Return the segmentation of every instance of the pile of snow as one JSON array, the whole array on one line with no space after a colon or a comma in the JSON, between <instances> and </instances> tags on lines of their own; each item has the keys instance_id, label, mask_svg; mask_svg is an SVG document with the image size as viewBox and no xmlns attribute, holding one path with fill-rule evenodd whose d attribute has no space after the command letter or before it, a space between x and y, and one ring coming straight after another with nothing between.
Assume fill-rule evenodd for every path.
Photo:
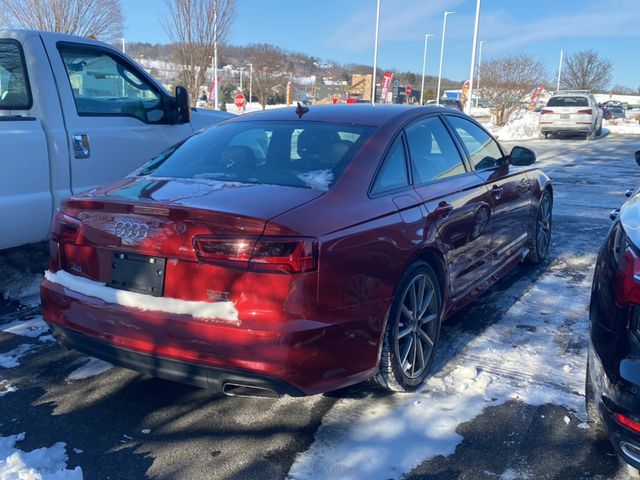
<instances>
[{"instance_id":1,"label":"pile of snow","mask_svg":"<svg viewBox=\"0 0 640 480\"><path fill-rule=\"evenodd\" d=\"M539 136L539 112L523 109L515 112L511 115L508 121L500 130L495 133L499 139L503 141L524 140L528 140L537 139Z\"/></svg>"},{"instance_id":2,"label":"pile of snow","mask_svg":"<svg viewBox=\"0 0 640 480\"><path fill-rule=\"evenodd\" d=\"M310 188L324 191L328 191L331 183L334 177L333 173L329 170L315 170L298 175L298 178L306 184Z\"/></svg>"},{"instance_id":3,"label":"pile of snow","mask_svg":"<svg viewBox=\"0 0 640 480\"><path fill-rule=\"evenodd\" d=\"M20 366L19 359L25 355L34 348L34 345L28 344L23 344L10 351L2 354L0 354L0 368L14 368Z\"/></svg>"},{"instance_id":4,"label":"pile of snow","mask_svg":"<svg viewBox=\"0 0 640 480\"><path fill-rule=\"evenodd\" d=\"M113 364L94 358L90 358L86 363L74 371L66 377L65 381L69 382L76 380L84 379L101 374L113 368Z\"/></svg>"},{"instance_id":5,"label":"pile of snow","mask_svg":"<svg viewBox=\"0 0 640 480\"><path fill-rule=\"evenodd\" d=\"M376 479L397 479L425 460L435 456L453 454L462 437L456 432L458 425L476 418L486 406L496 406L511 400L519 400L531 405L551 403L566 407L579 418L585 419L584 404L585 351L583 346L588 344L588 333L584 326L584 319L588 312L591 274L580 281L573 281L563 270L569 263L589 271L595 260L593 254L566 258L552 266L505 314L500 323L490 326L479 336L465 335L466 347L416 393L392 396L385 400L342 399L327 413L311 447L297 457L289 473L289 480L339 478L343 480Z\"/></svg>"},{"instance_id":6,"label":"pile of snow","mask_svg":"<svg viewBox=\"0 0 640 480\"><path fill-rule=\"evenodd\" d=\"M49 480L82 480L83 476L81 467L77 467L72 470L67 469L66 463L68 459L66 452L66 443L58 442L48 448L40 448L27 453L15 447L16 442L24 440L26 434L22 433L6 437L0 436L0 479Z\"/></svg>"},{"instance_id":7,"label":"pile of snow","mask_svg":"<svg viewBox=\"0 0 640 480\"><path fill-rule=\"evenodd\" d=\"M9 393L16 391L17 389L14 385L3 379L4 380L0 380L0 397L1 397Z\"/></svg>"},{"instance_id":8,"label":"pile of snow","mask_svg":"<svg viewBox=\"0 0 640 480\"><path fill-rule=\"evenodd\" d=\"M42 336L50 330L41 315L28 320L16 320L8 324L0 325L0 331L11 334L33 338Z\"/></svg>"},{"instance_id":9,"label":"pile of snow","mask_svg":"<svg viewBox=\"0 0 640 480\"><path fill-rule=\"evenodd\" d=\"M633 120L629 120L617 119L615 120L603 120L603 127L611 133L623 135L640 135L640 122Z\"/></svg>"},{"instance_id":10,"label":"pile of snow","mask_svg":"<svg viewBox=\"0 0 640 480\"><path fill-rule=\"evenodd\" d=\"M39 305L40 301L39 292L39 286L42 279L42 275L34 275L16 267L14 264L9 262L4 256L0 256L0 271L2 274L0 277L0 294L7 300L14 300L19 302L26 306L31 307Z\"/></svg>"}]
</instances>

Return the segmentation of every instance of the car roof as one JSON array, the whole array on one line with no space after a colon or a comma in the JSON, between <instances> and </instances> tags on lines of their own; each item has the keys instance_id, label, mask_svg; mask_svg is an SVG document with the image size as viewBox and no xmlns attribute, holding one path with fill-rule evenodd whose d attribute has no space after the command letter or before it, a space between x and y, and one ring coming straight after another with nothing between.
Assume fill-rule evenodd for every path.
<instances>
[{"instance_id":1,"label":"car roof","mask_svg":"<svg viewBox=\"0 0 640 480\"><path fill-rule=\"evenodd\" d=\"M312 121L334 123L350 123L362 125L380 126L391 120L401 117L410 118L419 114L435 113L442 112L442 108L435 106L426 106L420 107L407 105L358 103L356 104L316 105L304 106L303 108L308 110L299 117L297 107L283 108L277 108L241 115L225 121L224 123L250 121L295 121L300 118L305 121Z\"/></svg>"}]
</instances>

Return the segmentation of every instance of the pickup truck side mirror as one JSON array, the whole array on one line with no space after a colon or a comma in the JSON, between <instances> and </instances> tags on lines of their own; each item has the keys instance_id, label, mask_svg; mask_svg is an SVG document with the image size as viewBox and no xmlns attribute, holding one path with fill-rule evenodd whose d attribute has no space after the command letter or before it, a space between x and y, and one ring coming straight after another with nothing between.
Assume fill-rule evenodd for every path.
<instances>
[{"instance_id":1,"label":"pickup truck side mirror","mask_svg":"<svg viewBox=\"0 0 640 480\"><path fill-rule=\"evenodd\" d=\"M639 150L635 152L635 160L638 165L640 165L640 150Z\"/></svg>"},{"instance_id":2,"label":"pickup truck side mirror","mask_svg":"<svg viewBox=\"0 0 640 480\"><path fill-rule=\"evenodd\" d=\"M511 164L515 166L529 166L534 164L536 160L536 156L533 151L525 147L515 146L512 150L509 156Z\"/></svg>"},{"instance_id":3,"label":"pickup truck side mirror","mask_svg":"<svg viewBox=\"0 0 640 480\"><path fill-rule=\"evenodd\" d=\"M176 118L178 124L183 124L191 122L191 111L188 92L186 88L182 86L176 86L175 91L175 96Z\"/></svg>"}]
</instances>

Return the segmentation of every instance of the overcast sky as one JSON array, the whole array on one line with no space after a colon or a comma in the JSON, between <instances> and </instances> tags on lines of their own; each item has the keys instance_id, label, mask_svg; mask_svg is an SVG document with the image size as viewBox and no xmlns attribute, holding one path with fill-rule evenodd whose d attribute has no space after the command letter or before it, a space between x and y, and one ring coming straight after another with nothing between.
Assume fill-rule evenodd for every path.
<instances>
[{"instance_id":1,"label":"overcast sky","mask_svg":"<svg viewBox=\"0 0 640 480\"><path fill-rule=\"evenodd\" d=\"M613 84L620 84L636 89L640 86L640 62L638 58L640 43L640 0L482 0L479 39L484 40L483 59L519 52L530 54L546 63L548 80L555 81L561 48L568 54L583 49L594 49L614 64ZM269 43L290 50L303 52L327 60L373 64L376 0L241 0L229 40L231 44ZM436 75L439 61L443 13L446 9L457 13L448 17L443 75L452 79L465 80L469 74L476 0L382 0L378 63L380 67L421 72L425 33L436 34L429 39L427 73ZM157 18L166 13L164 0L121 0L126 20L125 36L127 41L168 42L168 38Z\"/></svg>"}]
</instances>

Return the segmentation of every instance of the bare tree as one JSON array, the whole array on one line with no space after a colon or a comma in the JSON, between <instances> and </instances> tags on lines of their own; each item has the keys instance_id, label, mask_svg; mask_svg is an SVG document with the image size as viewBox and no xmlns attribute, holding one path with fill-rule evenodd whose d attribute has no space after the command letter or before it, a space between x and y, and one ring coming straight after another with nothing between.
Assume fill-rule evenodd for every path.
<instances>
[{"instance_id":1,"label":"bare tree","mask_svg":"<svg viewBox=\"0 0 640 480\"><path fill-rule=\"evenodd\" d=\"M214 52L214 43L222 44L226 39L231 25L235 17L236 0L165 0L168 11L168 16L163 17L161 21L167 33L175 43L175 52L176 60L182 67L179 80L181 84L185 86L189 92L192 104L196 102L199 96L200 87L204 85L207 67L211 65Z\"/></svg>"},{"instance_id":2,"label":"bare tree","mask_svg":"<svg viewBox=\"0 0 640 480\"><path fill-rule=\"evenodd\" d=\"M490 109L496 125L501 126L505 124L512 113L520 108L528 95L538 83L543 83L546 74L544 64L528 55L518 54L483 61L480 73L482 80L482 99L487 99L490 105Z\"/></svg>"},{"instance_id":3,"label":"bare tree","mask_svg":"<svg viewBox=\"0 0 640 480\"><path fill-rule=\"evenodd\" d=\"M610 92L611 94L630 95L637 95L638 91L632 88L622 85L615 85L611 88Z\"/></svg>"},{"instance_id":4,"label":"bare tree","mask_svg":"<svg viewBox=\"0 0 640 480\"><path fill-rule=\"evenodd\" d=\"M83 36L93 35L106 42L111 42L122 36L123 24L123 16L119 0L2 0L2 8L0 8L0 23L14 28L21 28L51 31Z\"/></svg>"},{"instance_id":5,"label":"bare tree","mask_svg":"<svg viewBox=\"0 0 640 480\"><path fill-rule=\"evenodd\" d=\"M279 48L264 44L250 46L252 50L251 61L253 65L253 94L256 96L264 111L267 103L283 95L286 85L286 77L280 69L285 57L283 53Z\"/></svg>"},{"instance_id":6,"label":"bare tree","mask_svg":"<svg viewBox=\"0 0 640 480\"><path fill-rule=\"evenodd\" d=\"M613 65L607 60L599 57L598 53L593 49L578 52L565 58L561 81L561 87L567 89L583 89L593 91L606 91L607 87L611 81Z\"/></svg>"}]
</instances>

